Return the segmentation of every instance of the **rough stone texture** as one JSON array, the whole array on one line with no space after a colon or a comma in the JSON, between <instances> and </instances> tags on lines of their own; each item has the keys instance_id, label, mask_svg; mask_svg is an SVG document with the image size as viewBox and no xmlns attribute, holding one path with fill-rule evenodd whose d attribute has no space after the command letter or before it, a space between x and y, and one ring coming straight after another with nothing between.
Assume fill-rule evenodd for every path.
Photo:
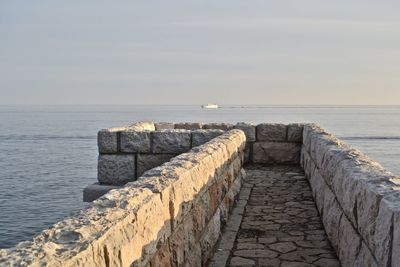
<instances>
[{"instance_id":1,"label":"rough stone texture","mask_svg":"<svg viewBox=\"0 0 400 267\"><path fill-rule=\"evenodd\" d=\"M149 131L122 131L120 134L120 146L121 152L134 153L149 153L151 148L150 146L151 144L151 132Z\"/></svg>"},{"instance_id":2,"label":"rough stone texture","mask_svg":"<svg viewBox=\"0 0 400 267\"><path fill-rule=\"evenodd\" d=\"M247 142L246 145L244 153L244 162L247 163L252 163L252 156L253 146L253 142Z\"/></svg>"},{"instance_id":3,"label":"rough stone texture","mask_svg":"<svg viewBox=\"0 0 400 267\"><path fill-rule=\"evenodd\" d=\"M118 151L118 144L117 146L118 139L117 137L118 133L114 131L106 130L102 130L100 131L99 131L97 136L99 153L117 153Z\"/></svg>"},{"instance_id":4,"label":"rough stone texture","mask_svg":"<svg viewBox=\"0 0 400 267\"><path fill-rule=\"evenodd\" d=\"M166 122L157 122L159 123L155 123L155 130L158 131L167 130L171 130L175 129L175 125L174 123Z\"/></svg>"},{"instance_id":5,"label":"rough stone texture","mask_svg":"<svg viewBox=\"0 0 400 267\"><path fill-rule=\"evenodd\" d=\"M203 125L203 129L213 129L226 130L224 131L229 130L233 128L233 125L229 123L207 123Z\"/></svg>"},{"instance_id":6,"label":"rough stone texture","mask_svg":"<svg viewBox=\"0 0 400 267\"><path fill-rule=\"evenodd\" d=\"M286 141L287 135L287 126L283 124L259 124L256 129L257 131L257 141Z\"/></svg>"},{"instance_id":7,"label":"rough stone texture","mask_svg":"<svg viewBox=\"0 0 400 267\"><path fill-rule=\"evenodd\" d=\"M65 219L37 236L32 242L25 242L12 249L0 250L0 265L19 266L146 266L201 266L210 258L219 235L221 225L229 218L229 211L238 195L243 174L242 169L242 159L245 142L245 134L241 131L235 130L214 139L206 145L198 147L190 152L180 155L169 162L148 172L144 178L130 183L119 189L112 190L92 203L89 207L75 216ZM101 160L121 163L118 155L101 155ZM125 159L132 155L124 155Z\"/></svg>"},{"instance_id":8,"label":"rough stone texture","mask_svg":"<svg viewBox=\"0 0 400 267\"><path fill-rule=\"evenodd\" d=\"M176 155L173 154L138 154L137 159L137 177L139 178L143 173L160 165L168 161Z\"/></svg>"},{"instance_id":9,"label":"rough stone texture","mask_svg":"<svg viewBox=\"0 0 400 267\"><path fill-rule=\"evenodd\" d=\"M184 123L176 123L175 125L175 129L179 129L194 130L201 129L203 125L204 124L200 123L192 122L194 123L188 122Z\"/></svg>"},{"instance_id":10,"label":"rough stone texture","mask_svg":"<svg viewBox=\"0 0 400 267\"><path fill-rule=\"evenodd\" d=\"M256 126L250 123L240 122L241 123L237 123L234 127L235 129L239 129L243 131L245 131L244 132L246 136L246 141L249 142L255 142L256 140Z\"/></svg>"},{"instance_id":11,"label":"rough stone texture","mask_svg":"<svg viewBox=\"0 0 400 267\"><path fill-rule=\"evenodd\" d=\"M287 140L290 142L297 142L301 143L303 139L303 124L289 124L287 130Z\"/></svg>"},{"instance_id":12,"label":"rough stone texture","mask_svg":"<svg viewBox=\"0 0 400 267\"><path fill-rule=\"evenodd\" d=\"M400 234L395 235L396 219L400 213L400 178L388 172L378 163L370 159L361 152L348 146L316 125L305 125L303 132L303 146L301 155L301 163L309 180L317 206L321 214L328 235L336 251L343 266L400 266L398 251L400 250L400 246L396 244L395 239L399 240Z\"/></svg>"},{"instance_id":13,"label":"rough stone texture","mask_svg":"<svg viewBox=\"0 0 400 267\"><path fill-rule=\"evenodd\" d=\"M155 125L153 122L137 122L130 125L128 125L122 128L122 129L120 127L120 130L125 130L138 131L154 131L156 130Z\"/></svg>"},{"instance_id":14,"label":"rough stone texture","mask_svg":"<svg viewBox=\"0 0 400 267\"><path fill-rule=\"evenodd\" d=\"M253 163L258 164L298 164L300 160L301 145L296 143L289 143L267 142L256 142L253 146Z\"/></svg>"},{"instance_id":15,"label":"rough stone texture","mask_svg":"<svg viewBox=\"0 0 400 267\"><path fill-rule=\"evenodd\" d=\"M232 245L231 258L226 266L341 266L328 239L313 200L309 185L301 169L297 167L288 167L284 166L268 167L249 166L246 170L246 175L241 194L245 191L243 195L249 200L238 206L243 206L244 210L240 226ZM223 234L212 263L217 262L216 255L230 246L223 243L231 232L225 228ZM222 261L221 266L225 266Z\"/></svg>"},{"instance_id":16,"label":"rough stone texture","mask_svg":"<svg viewBox=\"0 0 400 267\"><path fill-rule=\"evenodd\" d=\"M153 142L152 153L180 153L187 152L191 147L191 136L190 131L184 130L167 130L161 131L153 132Z\"/></svg>"},{"instance_id":17,"label":"rough stone texture","mask_svg":"<svg viewBox=\"0 0 400 267\"><path fill-rule=\"evenodd\" d=\"M375 243L380 245L375 247L374 252L378 261L383 266L388 266L392 263L392 266L400 266L400 196L400 192L398 192L384 197L380 203L379 212L377 219L375 231Z\"/></svg>"},{"instance_id":18,"label":"rough stone texture","mask_svg":"<svg viewBox=\"0 0 400 267\"><path fill-rule=\"evenodd\" d=\"M198 130L192 131L192 147L195 147L204 144L209 141L218 136L222 135L225 132L222 130L210 129L212 130Z\"/></svg>"},{"instance_id":19,"label":"rough stone texture","mask_svg":"<svg viewBox=\"0 0 400 267\"><path fill-rule=\"evenodd\" d=\"M83 201L86 202L91 202L97 199L111 190L121 188L121 186L106 185L102 185L98 183L96 183L86 187L83 192Z\"/></svg>"},{"instance_id":20,"label":"rough stone texture","mask_svg":"<svg viewBox=\"0 0 400 267\"><path fill-rule=\"evenodd\" d=\"M103 184L114 185L123 185L128 182L136 180L135 171L135 155L99 155L98 162L98 181Z\"/></svg>"}]
</instances>

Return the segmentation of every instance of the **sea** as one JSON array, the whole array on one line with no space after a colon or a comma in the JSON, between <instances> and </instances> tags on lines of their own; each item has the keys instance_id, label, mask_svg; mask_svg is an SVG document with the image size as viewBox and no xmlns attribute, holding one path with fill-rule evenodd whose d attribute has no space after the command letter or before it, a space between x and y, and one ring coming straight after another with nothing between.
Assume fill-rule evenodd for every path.
<instances>
[{"instance_id":1,"label":"sea","mask_svg":"<svg viewBox=\"0 0 400 267\"><path fill-rule=\"evenodd\" d=\"M223 106L219 109L203 109L199 106L183 106L171 105L167 106L151 105L147 106L135 105L116 106L104 105L80 105L78 106L0 106L0 248L11 247L22 241L30 240L41 231L67 216L72 215L89 204L82 203L82 192L84 187L96 181L97 149L96 135L98 130L144 120L182 122L188 121L211 122L278 122L282 123L301 122L310 122L319 123L327 130L378 161L390 171L400 175L400 106L243 106L237 105Z\"/></svg>"}]
</instances>

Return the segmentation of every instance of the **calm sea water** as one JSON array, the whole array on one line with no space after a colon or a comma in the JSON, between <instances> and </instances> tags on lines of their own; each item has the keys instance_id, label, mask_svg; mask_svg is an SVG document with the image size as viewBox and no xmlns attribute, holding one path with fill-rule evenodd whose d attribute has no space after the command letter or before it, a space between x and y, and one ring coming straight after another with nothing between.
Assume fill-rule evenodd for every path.
<instances>
[{"instance_id":1,"label":"calm sea water","mask_svg":"<svg viewBox=\"0 0 400 267\"><path fill-rule=\"evenodd\" d=\"M244 107L232 106L214 110L205 110L196 106L42 106L1 106L0 114L0 248L9 247L21 241L30 239L36 234L66 216L70 215L86 205L82 202L82 191L85 186L96 181L96 169L97 151L96 134L99 129L117 126L139 120L227 122L247 121L256 123L263 122L317 122L329 131L344 139L353 146L362 150L393 172L400 174L400 107L286 107L282 106L268 107Z\"/></svg>"}]
</instances>

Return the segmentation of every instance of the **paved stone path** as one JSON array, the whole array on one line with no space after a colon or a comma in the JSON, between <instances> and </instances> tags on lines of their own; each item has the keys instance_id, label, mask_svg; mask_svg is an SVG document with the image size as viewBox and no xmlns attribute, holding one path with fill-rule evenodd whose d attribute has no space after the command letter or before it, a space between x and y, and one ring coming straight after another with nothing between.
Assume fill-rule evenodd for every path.
<instances>
[{"instance_id":1,"label":"paved stone path","mask_svg":"<svg viewBox=\"0 0 400 267\"><path fill-rule=\"evenodd\" d=\"M300 168L283 166L271 167L257 167L251 166L246 169L247 176L239 196L239 200L224 230L216 252L209 266L280 266L285 267L294 266L298 267L309 266L340 266L337 257L328 240L313 200L310 187Z\"/></svg>"}]
</instances>

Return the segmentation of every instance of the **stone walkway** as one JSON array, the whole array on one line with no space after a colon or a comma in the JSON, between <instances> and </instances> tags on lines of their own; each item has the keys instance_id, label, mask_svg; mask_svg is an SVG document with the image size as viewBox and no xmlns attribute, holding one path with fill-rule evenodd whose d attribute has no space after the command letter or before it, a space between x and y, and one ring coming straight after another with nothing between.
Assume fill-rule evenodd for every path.
<instances>
[{"instance_id":1,"label":"stone walkway","mask_svg":"<svg viewBox=\"0 0 400 267\"><path fill-rule=\"evenodd\" d=\"M285 267L294 266L298 267L309 266L340 266L337 257L328 240L313 200L310 187L300 168L283 166L271 167L255 167L251 166L246 169L247 176L244 182L238 201L224 230L213 259L208 266L280 266Z\"/></svg>"}]
</instances>

